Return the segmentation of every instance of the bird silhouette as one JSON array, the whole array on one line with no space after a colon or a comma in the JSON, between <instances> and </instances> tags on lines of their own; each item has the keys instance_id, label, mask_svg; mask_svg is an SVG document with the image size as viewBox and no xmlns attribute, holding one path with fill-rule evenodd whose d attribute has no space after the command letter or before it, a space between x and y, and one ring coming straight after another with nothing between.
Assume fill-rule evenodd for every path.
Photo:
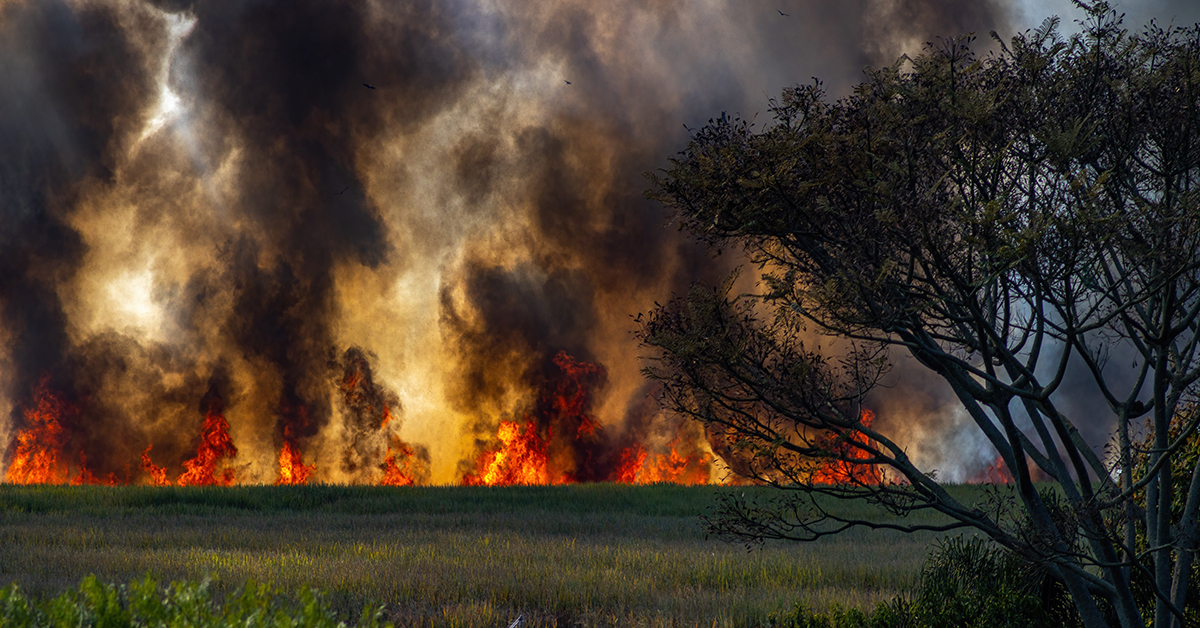
<instances>
[{"instance_id":1,"label":"bird silhouette","mask_svg":"<svg viewBox=\"0 0 1200 628\"><path fill-rule=\"evenodd\" d=\"M569 85L570 83L571 85L571 82L567 80L564 80L565 83Z\"/></svg>"},{"instance_id":2,"label":"bird silhouette","mask_svg":"<svg viewBox=\"0 0 1200 628\"><path fill-rule=\"evenodd\" d=\"M340 191L334 194L338 195L341 195L348 190L349 186L348 185L345 187Z\"/></svg>"},{"instance_id":3,"label":"bird silhouette","mask_svg":"<svg viewBox=\"0 0 1200 628\"><path fill-rule=\"evenodd\" d=\"M376 89L374 86L364 82L363 85L365 87L372 90Z\"/></svg>"},{"instance_id":4,"label":"bird silhouette","mask_svg":"<svg viewBox=\"0 0 1200 628\"><path fill-rule=\"evenodd\" d=\"M785 13L780 10L777 9L777 12L782 16L787 17L791 15L786 13Z\"/></svg>"}]
</instances>

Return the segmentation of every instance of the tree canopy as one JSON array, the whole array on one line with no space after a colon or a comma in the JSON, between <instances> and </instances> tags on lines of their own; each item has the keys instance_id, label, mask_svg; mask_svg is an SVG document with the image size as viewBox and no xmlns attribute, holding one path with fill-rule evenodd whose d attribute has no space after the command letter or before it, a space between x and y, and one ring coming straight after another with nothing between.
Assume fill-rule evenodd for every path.
<instances>
[{"instance_id":1,"label":"tree canopy","mask_svg":"<svg viewBox=\"0 0 1200 628\"><path fill-rule=\"evenodd\" d=\"M974 528L1025 559L1042 565L1065 585L1085 626L1170 626L1196 622L1198 610L1186 604L1200 540L1200 465L1179 455L1195 433L1200 413L1190 411L1200 373L1200 26L1128 30L1105 3L1095 3L1078 35L1062 37L1055 18L1006 42L994 34L997 52L982 57L972 52L973 36L951 39L892 66L871 70L850 96L831 102L818 83L788 89L771 105L772 120L764 126L723 115L700 129L665 171L650 175L650 196L667 204L683 227L717 247L740 247L760 271L757 291L699 286L644 318L640 339L655 350L645 373L662 382L667 406L701 421L738 473L790 490L771 505L727 500L712 523L717 532L741 539L811 539L857 526L921 529L923 524L835 517L822 510L817 495L869 499L895 514L937 510L953 522L938 529ZM991 508L957 501L930 471L916 467L898 438L870 421L861 402L886 373L899 351L944 380L1013 476L1019 523L1001 505ZM1082 367L1112 416L1069 416L1063 405L1068 371ZM1111 420L1114 441L1106 454L1083 440L1078 425ZM814 334L836 335L846 348L830 356L811 346ZM1135 367L1115 368L1115 355L1135 355Z\"/></svg>"}]
</instances>

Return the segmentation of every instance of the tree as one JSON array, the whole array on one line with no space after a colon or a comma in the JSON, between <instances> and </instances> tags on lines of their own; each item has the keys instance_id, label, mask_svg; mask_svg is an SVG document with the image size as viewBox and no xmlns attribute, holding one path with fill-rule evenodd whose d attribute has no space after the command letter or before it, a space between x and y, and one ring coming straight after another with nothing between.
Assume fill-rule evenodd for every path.
<instances>
[{"instance_id":1,"label":"tree","mask_svg":"<svg viewBox=\"0 0 1200 628\"><path fill-rule=\"evenodd\" d=\"M812 539L858 526L915 530L930 526L893 520L843 519L822 509L825 498L869 499L896 515L934 510L952 521L936 529L973 528L1029 561L1042 565L1064 584L1085 626L1179 626L1200 535L1200 465L1180 466L1178 451L1197 427L1198 413L1171 432L1171 421L1194 396L1200 371L1200 194L1200 26L1129 32L1105 3L1088 4L1082 33L1064 39L1054 18L1006 43L992 33L1000 50L983 58L970 52L971 36L949 40L921 55L875 71L848 97L830 103L818 83L786 90L772 105L773 121L762 127L724 115L698 130L667 170L650 175L651 197L667 203L682 226L717 247L738 246L762 272L755 292L736 295L733 280L715 289L698 286L644 318L639 338L656 351L644 372L662 383L667 406L701 421L739 473L787 490L779 500L765 505L730 497L711 522L717 532L739 539ZM886 372L898 350L945 381L1011 472L1021 525L1004 508L960 503L927 470L916 468L894 436L864 419L862 400ZM1081 367L1112 410L1114 437L1109 455L1098 455L1075 427L1098 417L1069 417L1062 407L1066 374ZM810 347L816 334L837 336L845 349L832 357ZM832 464L842 469L835 483L820 474ZM1114 356L1134 356L1136 367L1113 365ZM1139 449L1139 429L1149 434L1149 449ZM1054 490L1038 490L1037 476L1049 479ZM1170 505L1184 504L1173 521Z\"/></svg>"}]
</instances>

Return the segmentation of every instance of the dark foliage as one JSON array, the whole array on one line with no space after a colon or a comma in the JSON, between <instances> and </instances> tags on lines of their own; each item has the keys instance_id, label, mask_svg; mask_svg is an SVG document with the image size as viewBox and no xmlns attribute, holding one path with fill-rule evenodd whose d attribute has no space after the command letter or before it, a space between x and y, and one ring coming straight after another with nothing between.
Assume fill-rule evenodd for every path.
<instances>
[{"instance_id":1,"label":"dark foliage","mask_svg":"<svg viewBox=\"0 0 1200 628\"><path fill-rule=\"evenodd\" d=\"M642 319L641 340L656 351L645 372L662 383L667 406L704 424L716 448L738 474L787 490L768 502L730 498L710 521L716 534L752 542L768 539L810 540L858 526L915 530L929 527L893 517L934 510L954 520L935 529L974 528L1023 561L1043 569L1067 590L1084 626L1173 626L1183 621L1195 551L1200 547L1200 465L1180 454L1198 422L1190 414L1173 434L1168 427L1200 380L1200 25L1129 32L1106 3L1096 2L1080 35L1060 37L1056 20L1000 44L1000 52L982 59L971 52L972 37L948 40L921 55L875 71L847 98L830 103L818 83L786 90L772 105L773 120L763 127L723 115L698 131L666 172L651 176L651 196L670 205L682 227L717 247L739 247L763 271L753 291L697 287ZM1012 497L982 505L961 503L908 457L898 426L873 425L861 404L900 351L945 382L1014 478ZM826 497L871 500L889 518L839 518L821 506ZM1073 413L1065 399L1068 385L1103 403L1103 412ZM1081 429L1114 431L1113 448L1106 460L1084 438ZM1133 444L1143 415L1150 434L1140 450ZM814 347L827 336L838 337L836 353ZM1054 483L1054 492L1038 490L1042 478ZM1113 368L1118 356L1133 368Z\"/></svg>"}]
</instances>

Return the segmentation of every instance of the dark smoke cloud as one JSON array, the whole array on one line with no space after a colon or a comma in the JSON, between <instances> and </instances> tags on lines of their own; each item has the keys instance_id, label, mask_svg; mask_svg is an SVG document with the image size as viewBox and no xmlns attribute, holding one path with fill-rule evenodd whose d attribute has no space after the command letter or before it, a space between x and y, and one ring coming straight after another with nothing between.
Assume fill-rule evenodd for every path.
<instances>
[{"instance_id":1,"label":"dark smoke cloud","mask_svg":"<svg viewBox=\"0 0 1200 628\"><path fill-rule=\"evenodd\" d=\"M195 449L206 394L220 395L237 445L239 480L273 482L273 452L294 437L325 481L365 481L396 433L376 430L382 404L405 414L405 428L436 442L433 477L451 482L463 423L471 442L503 415L548 416L544 398L565 382L558 353L602 367L605 377L589 379L586 411L609 425L587 468L601 474L624 439L673 439L676 427L662 425L638 370L629 317L697 280L717 281L731 266L671 229L661 208L643 199L643 172L658 167L688 139L686 129L728 110L753 118L782 87L821 76L834 94L846 94L867 64L889 63L939 36L1010 29L1003 4L923 0L707 4L661 0L647 3L400 1L162 0L120 3L27 0L0 7L0 240L0 332L10 347L0 364L13 429L19 429L37 382L46 375L82 409L69 430L96 470L116 473L152 444L155 462L176 469ZM337 388L349 372L370 383L353 401ZM155 124L165 88L181 101L174 113ZM171 24L191 24L181 40L171 40Z\"/></svg>"},{"instance_id":2,"label":"dark smoke cloud","mask_svg":"<svg viewBox=\"0 0 1200 628\"><path fill-rule=\"evenodd\" d=\"M37 381L48 376L49 385L77 397L82 393L74 375L79 366L71 352L65 312L55 289L75 273L86 246L67 222L82 177L110 177L113 164L108 151L137 125L137 113L152 81L141 56L156 42L127 39L115 9L90 5L74 11L59 1L0 6L0 106L0 329L6 330L10 367L4 375L0 397L29 400Z\"/></svg>"},{"instance_id":3,"label":"dark smoke cloud","mask_svg":"<svg viewBox=\"0 0 1200 628\"><path fill-rule=\"evenodd\" d=\"M299 437L312 437L329 421L329 405L319 392L324 382L318 376L329 349L335 345L330 330L334 265L349 261L374 269L390 256L389 235L375 206L365 196L354 167L357 146L387 126L415 127L455 97L458 87L470 74L467 60L433 3L406 3L397 18L374 20L367 3L313 2L197 2L188 7L197 22L180 53L188 57L195 91L207 97L202 116L219 135L238 138L248 167L239 181L236 211L251 222L255 239L240 241L222 262L228 270L225 287L235 290L234 318L229 322L232 339L246 352L264 358L281 373L285 405L307 407L307 424L294 426ZM281 430L292 420L290 413L280 413Z\"/></svg>"},{"instance_id":4,"label":"dark smoke cloud","mask_svg":"<svg viewBox=\"0 0 1200 628\"><path fill-rule=\"evenodd\" d=\"M751 106L762 110L764 94L816 74L826 76L840 92L857 78L864 64L892 63L903 52L915 52L935 36L1005 27L1002 9L987 3L796 3L782 5L788 17L765 5L720 15L721 24L694 25L696 5L657 2L637 12L624 7L607 15L570 2L559 6L536 2L520 23L509 24L504 31L518 42L507 56L532 64L549 59L562 60L562 79L581 93L554 122L514 131L512 171L519 172L530 207L529 262L515 269L476 261L463 269L463 277L444 288L443 319L459 351L456 397L473 414L512 386L541 391L556 374L545 366L560 349L584 360L599 333L589 331L604 311L646 309L652 297L662 298L694 281L715 281L730 267L662 226L667 218L659 207L642 199L642 172L679 148L686 139L685 122L694 124L727 109L752 116ZM457 162L493 183L503 137L492 132L464 144ZM643 402L648 391L638 386L618 416L628 439L645 439L658 409ZM701 43L678 34L691 29L713 29L733 45L734 50L705 51ZM640 29L660 47L640 48L641 42L614 37L614 31ZM639 64L665 63L664 72L640 71ZM585 268L563 283L561 268ZM482 436L494 432L493 423L475 424ZM755 58L754 74L745 73L745 56ZM482 194L471 185L471 199Z\"/></svg>"}]
</instances>

